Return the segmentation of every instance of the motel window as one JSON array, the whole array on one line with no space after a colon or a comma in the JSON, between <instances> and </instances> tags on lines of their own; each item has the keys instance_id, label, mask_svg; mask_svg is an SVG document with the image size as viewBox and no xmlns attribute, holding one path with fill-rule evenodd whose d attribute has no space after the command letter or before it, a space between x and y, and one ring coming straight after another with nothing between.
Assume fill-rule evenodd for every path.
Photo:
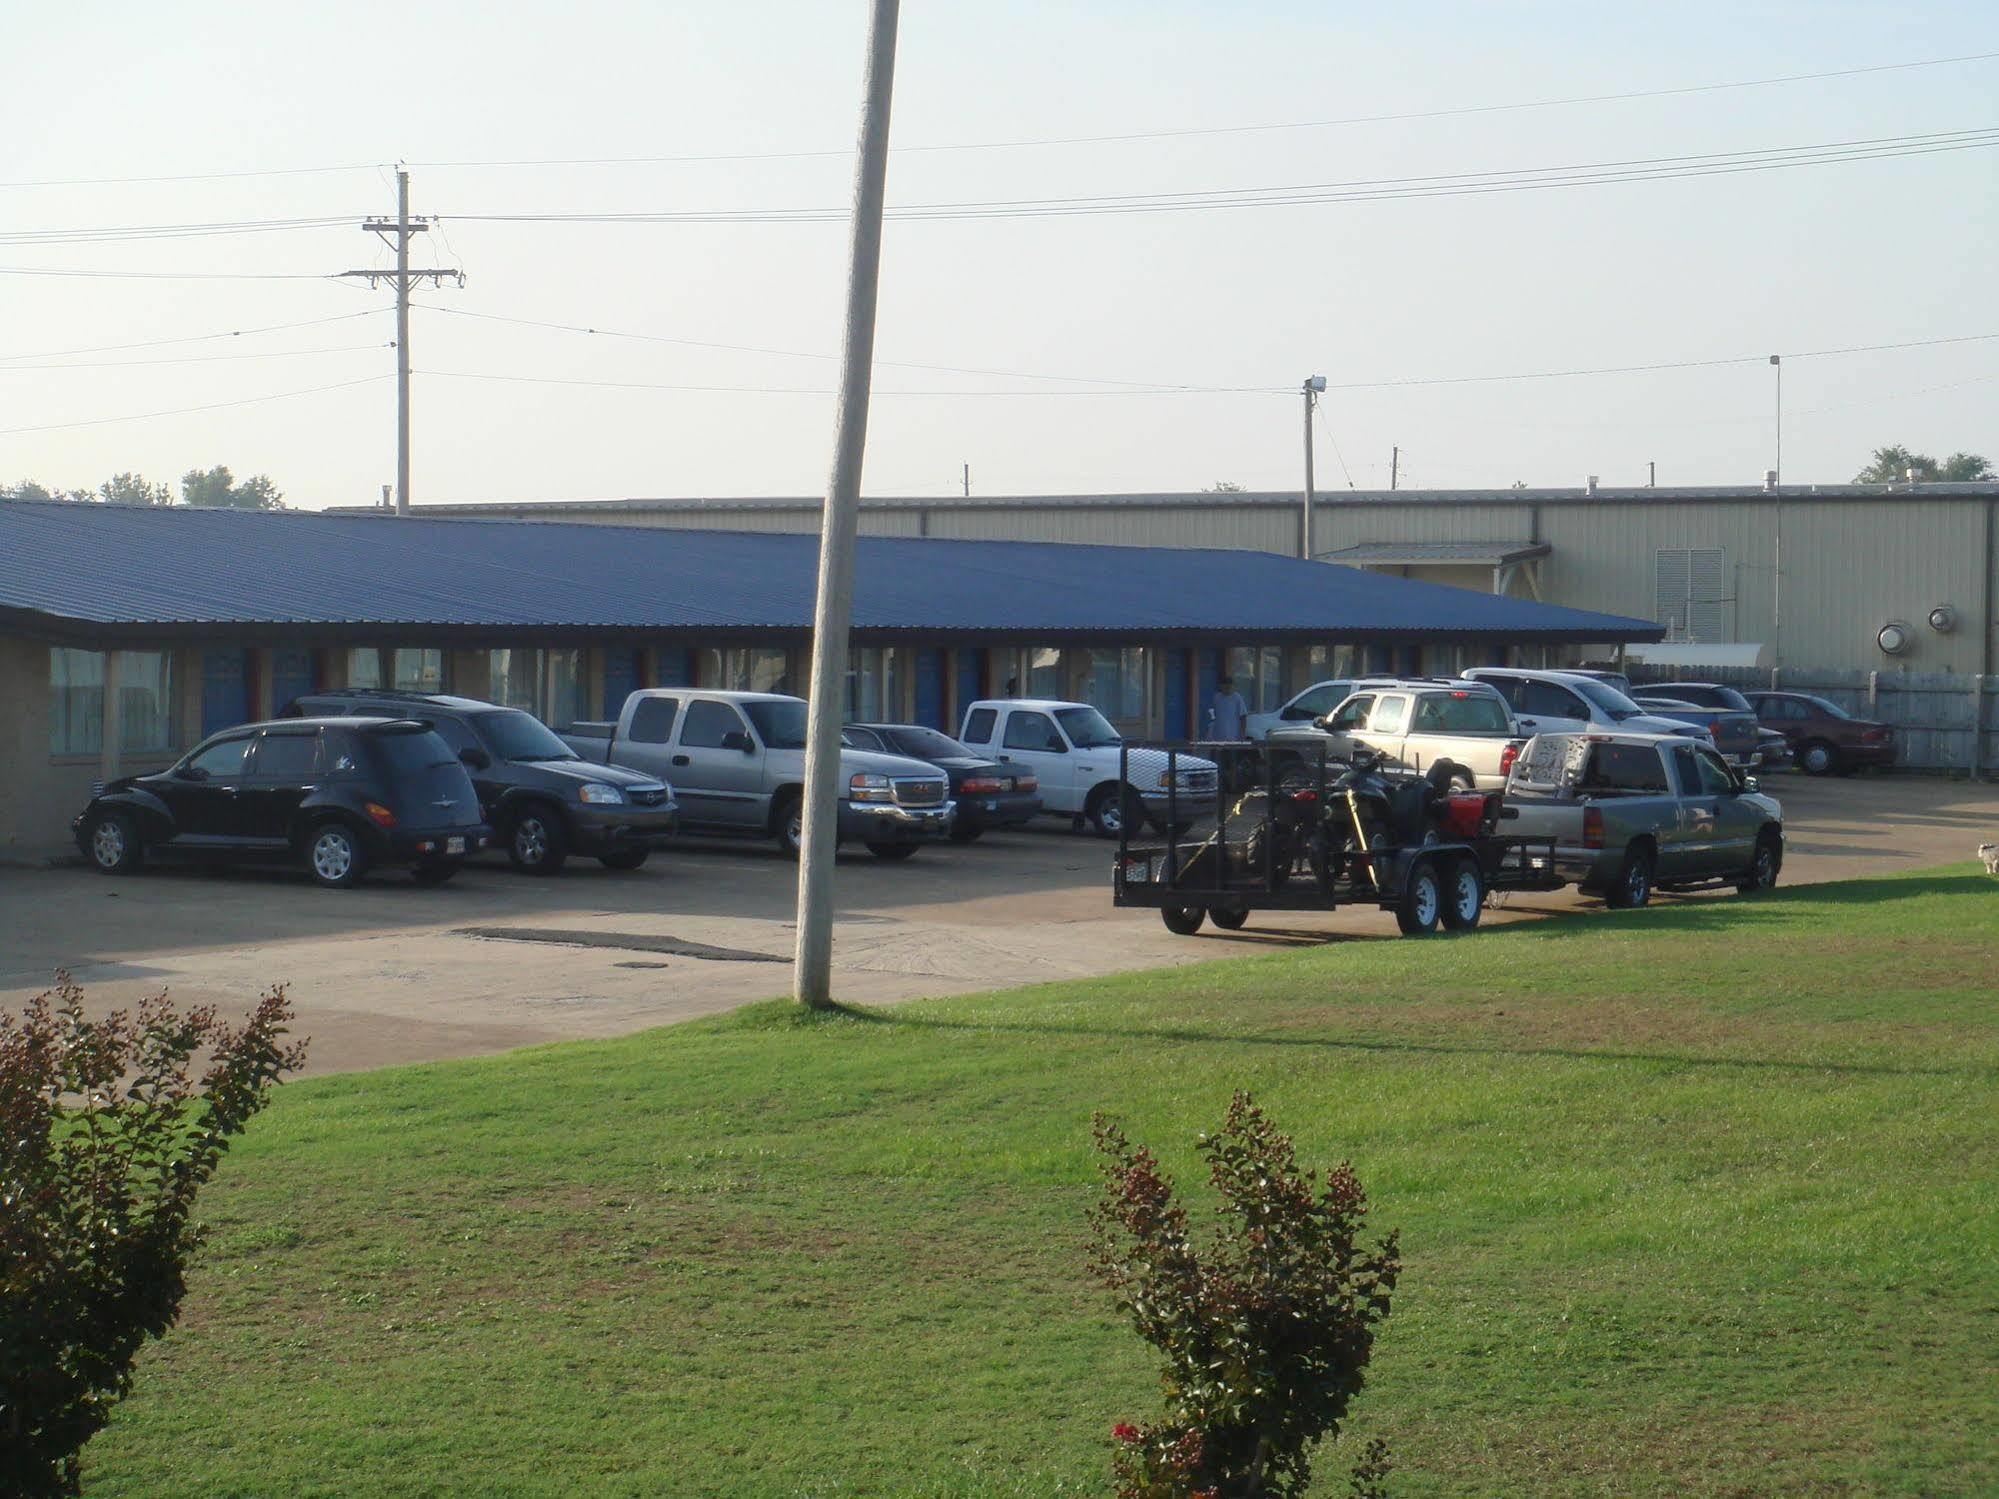
<instances>
[{"instance_id":1,"label":"motel window","mask_svg":"<svg viewBox=\"0 0 1999 1499\"><path fill-rule=\"evenodd\" d=\"M789 654L783 648L733 648L721 653L719 684L731 690L776 693L790 693Z\"/></svg>"},{"instance_id":2,"label":"motel window","mask_svg":"<svg viewBox=\"0 0 1999 1499\"><path fill-rule=\"evenodd\" d=\"M1109 719L1135 721L1145 718L1150 667L1148 651L1141 647L1127 647L1120 649L1092 649L1088 655L1088 674L1081 696Z\"/></svg>"},{"instance_id":3,"label":"motel window","mask_svg":"<svg viewBox=\"0 0 1999 1499\"><path fill-rule=\"evenodd\" d=\"M845 717L855 721L901 721L903 715L904 685L909 669L904 653L894 648L862 648L851 650L847 675Z\"/></svg>"},{"instance_id":4,"label":"motel window","mask_svg":"<svg viewBox=\"0 0 1999 1499\"><path fill-rule=\"evenodd\" d=\"M393 686L398 689L427 693L441 693L443 689L443 651L435 648L397 648L393 653Z\"/></svg>"},{"instance_id":5,"label":"motel window","mask_svg":"<svg viewBox=\"0 0 1999 1499\"><path fill-rule=\"evenodd\" d=\"M489 701L535 714L540 709L541 652L533 649L506 648L489 651Z\"/></svg>"},{"instance_id":6,"label":"motel window","mask_svg":"<svg viewBox=\"0 0 1999 1499\"><path fill-rule=\"evenodd\" d=\"M69 648L50 649L50 753L56 756L98 754L102 748L106 657L103 653Z\"/></svg>"},{"instance_id":7,"label":"motel window","mask_svg":"<svg viewBox=\"0 0 1999 1499\"><path fill-rule=\"evenodd\" d=\"M1281 707L1284 700L1283 652L1280 646L1267 645L1230 648L1226 654L1226 673L1233 678L1236 691L1245 699L1251 712L1271 712Z\"/></svg>"},{"instance_id":8,"label":"motel window","mask_svg":"<svg viewBox=\"0 0 1999 1499\"><path fill-rule=\"evenodd\" d=\"M172 657L168 652L119 652L117 660L118 691L120 715L119 750L129 753L165 752L174 745Z\"/></svg>"},{"instance_id":9,"label":"motel window","mask_svg":"<svg viewBox=\"0 0 1999 1499\"><path fill-rule=\"evenodd\" d=\"M1030 648L1026 653L1026 671L1025 696L1058 699L1066 697L1061 649L1053 647Z\"/></svg>"},{"instance_id":10,"label":"motel window","mask_svg":"<svg viewBox=\"0 0 1999 1499\"><path fill-rule=\"evenodd\" d=\"M1360 674L1359 648L1351 644L1314 645L1307 651L1307 674L1311 682L1339 679L1350 680Z\"/></svg>"},{"instance_id":11,"label":"motel window","mask_svg":"<svg viewBox=\"0 0 1999 1499\"><path fill-rule=\"evenodd\" d=\"M585 716L584 702L587 683L583 650L579 648L559 648L546 651L548 698L545 721L551 724L565 725L576 722ZM530 708L531 712L540 712L539 708Z\"/></svg>"},{"instance_id":12,"label":"motel window","mask_svg":"<svg viewBox=\"0 0 1999 1499\"><path fill-rule=\"evenodd\" d=\"M378 689L383 686L381 663L381 653L377 648L352 648L346 652L346 685L353 688Z\"/></svg>"}]
</instances>

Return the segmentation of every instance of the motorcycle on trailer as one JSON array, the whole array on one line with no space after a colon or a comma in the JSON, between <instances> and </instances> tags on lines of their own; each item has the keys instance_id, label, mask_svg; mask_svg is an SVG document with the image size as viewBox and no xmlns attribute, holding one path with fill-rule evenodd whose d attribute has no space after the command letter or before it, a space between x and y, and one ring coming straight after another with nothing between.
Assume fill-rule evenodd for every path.
<instances>
[{"instance_id":1,"label":"motorcycle on trailer","mask_svg":"<svg viewBox=\"0 0 1999 1499\"><path fill-rule=\"evenodd\" d=\"M1229 931L1245 926L1251 910L1333 910L1344 904L1368 903L1393 912L1404 935L1476 928L1488 891L1559 889L1552 842L1499 836L1499 794L1455 791L1450 783L1458 767L1442 761L1422 777L1396 769L1366 748L1342 762L1292 746L1230 743L1145 746L1164 752L1168 768L1151 794L1154 807L1164 794L1165 814L1130 820L1121 832L1113 879L1115 905L1157 908L1170 931L1192 936L1206 919ZM1211 794L1179 795L1178 758L1197 756L1220 767Z\"/></svg>"}]
</instances>

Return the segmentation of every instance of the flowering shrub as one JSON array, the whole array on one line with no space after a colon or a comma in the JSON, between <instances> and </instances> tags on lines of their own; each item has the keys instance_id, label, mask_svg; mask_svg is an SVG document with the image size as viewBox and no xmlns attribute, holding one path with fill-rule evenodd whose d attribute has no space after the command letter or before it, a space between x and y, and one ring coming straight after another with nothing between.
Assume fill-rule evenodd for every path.
<instances>
[{"instance_id":1,"label":"flowering shrub","mask_svg":"<svg viewBox=\"0 0 1999 1499\"><path fill-rule=\"evenodd\" d=\"M84 1014L80 988L60 972L55 989L33 999L20 1016L0 1015L0 1494L38 1496L78 1493L78 1454L131 1384L133 1360L146 1338L162 1336L176 1321L185 1289L185 1269L204 1232L190 1215L197 1190L212 1176L230 1140L267 1101L271 1085L303 1064L304 1044L283 1045L291 1010L281 987L268 991L241 1029L222 1024L209 1006L177 1014L163 993L95 1022ZM209 1058L197 1081L192 1068L199 1051Z\"/></svg>"},{"instance_id":2,"label":"flowering shrub","mask_svg":"<svg viewBox=\"0 0 1999 1499\"><path fill-rule=\"evenodd\" d=\"M1198 1249L1189 1235L1187 1215L1149 1150L1132 1147L1117 1126L1098 1115L1094 1127L1105 1179L1105 1195L1090 1214L1095 1243L1091 1267L1136 1328L1160 1352L1166 1411L1155 1425L1119 1422L1113 1428L1113 1463L1120 1499L1286 1499L1303 1493L1310 1478L1309 1450L1316 1440L1335 1435L1362 1383L1378 1323L1388 1314L1399 1267L1395 1233L1369 1248L1358 1242L1365 1225L1366 1197L1348 1163L1326 1173L1322 1187L1297 1167L1293 1146L1245 1093L1235 1094L1221 1131L1199 1137L1223 1221L1211 1245ZM1373 1443L1353 1479L1354 1494L1374 1496L1387 1469L1386 1450Z\"/></svg>"}]
</instances>

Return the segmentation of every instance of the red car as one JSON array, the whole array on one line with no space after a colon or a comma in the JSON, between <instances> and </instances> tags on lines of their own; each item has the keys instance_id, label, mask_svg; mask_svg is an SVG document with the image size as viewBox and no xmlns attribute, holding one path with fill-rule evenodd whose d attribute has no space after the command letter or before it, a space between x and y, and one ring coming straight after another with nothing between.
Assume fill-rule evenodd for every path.
<instances>
[{"instance_id":1,"label":"red car","mask_svg":"<svg viewBox=\"0 0 1999 1499\"><path fill-rule=\"evenodd\" d=\"M1864 767L1893 766L1897 752L1893 728L1888 724L1856 717L1823 697L1799 692L1763 691L1743 694L1754 706L1760 724L1784 734L1796 764L1808 774L1821 775Z\"/></svg>"}]
</instances>

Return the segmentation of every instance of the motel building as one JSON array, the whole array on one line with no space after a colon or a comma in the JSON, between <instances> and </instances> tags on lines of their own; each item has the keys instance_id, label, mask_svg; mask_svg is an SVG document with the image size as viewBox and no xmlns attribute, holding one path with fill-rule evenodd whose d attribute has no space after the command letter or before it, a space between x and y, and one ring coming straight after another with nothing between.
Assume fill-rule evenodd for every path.
<instances>
[{"instance_id":1,"label":"motel building","mask_svg":"<svg viewBox=\"0 0 1999 1499\"><path fill-rule=\"evenodd\" d=\"M631 689L661 684L797 692L807 680L818 544L811 534L358 512L268 512L0 501L0 862L40 862L74 853L67 826L102 781L164 768L213 731L274 714L306 691L354 685L452 692L531 710L552 725L613 715ZM955 727L968 701L1011 693L1092 702L1129 737L1193 737L1220 675L1231 674L1253 711L1273 709L1312 681L1364 671L1449 674L1476 663L1561 664L1660 639L1662 625L1642 619L1251 550L865 536L859 542L845 707L849 718Z\"/></svg>"}]
</instances>

